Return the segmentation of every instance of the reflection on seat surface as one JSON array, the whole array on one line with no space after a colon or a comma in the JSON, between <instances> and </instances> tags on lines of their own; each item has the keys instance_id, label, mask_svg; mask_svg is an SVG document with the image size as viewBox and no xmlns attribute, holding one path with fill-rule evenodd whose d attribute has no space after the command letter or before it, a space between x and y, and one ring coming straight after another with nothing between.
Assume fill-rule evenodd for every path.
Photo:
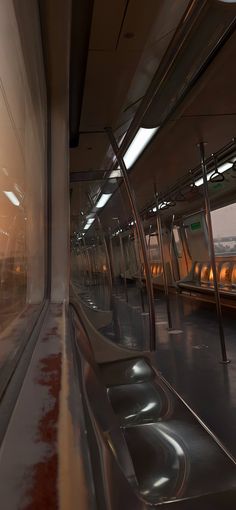
<instances>
[{"instance_id":1,"label":"reflection on seat surface","mask_svg":"<svg viewBox=\"0 0 236 510\"><path fill-rule=\"evenodd\" d=\"M172 499L182 495L187 476L187 460L182 445L175 439L164 432L156 425L148 425L150 426L130 427L125 430L125 437L132 457L137 478L142 496L148 501L152 503L159 502Z\"/></svg>"},{"instance_id":2,"label":"reflection on seat surface","mask_svg":"<svg viewBox=\"0 0 236 510\"><path fill-rule=\"evenodd\" d=\"M171 404L166 393L160 384L158 386L151 382L144 382L146 383L131 384L119 386L115 386L108 388L108 396L113 408L114 412L119 416L120 420L121 426L127 426L155 422L164 417L168 414Z\"/></svg>"},{"instance_id":3,"label":"reflection on seat surface","mask_svg":"<svg viewBox=\"0 0 236 510\"><path fill-rule=\"evenodd\" d=\"M121 361L105 364L100 365L101 375L103 382L108 386L118 385L132 383L139 383L143 382L148 381L153 378L155 374L149 364L143 359L138 358L129 360Z\"/></svg>"}]
</instances>

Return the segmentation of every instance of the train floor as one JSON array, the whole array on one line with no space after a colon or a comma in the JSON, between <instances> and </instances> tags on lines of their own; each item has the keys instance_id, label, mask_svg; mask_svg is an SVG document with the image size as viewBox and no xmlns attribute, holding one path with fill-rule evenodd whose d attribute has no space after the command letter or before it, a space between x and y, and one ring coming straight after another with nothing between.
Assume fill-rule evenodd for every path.
<instances>
[{"instance_id":1,"label":"train floor","mask_svg":"<svg viewBox=\"0 0 236 510\"><path fill-rule=\"evenodd\" d=\"M158 368L173 387L185 401L236 458L236 437L235 433L236 427L236 317L225 310L223 314L225 338L227 347L227 353L231 363L227 365L222 364L217 320L214 306L200 303L191 298L177 295L170 295L171 312L173 323L173 332L169 331L165 323L166 317L166 309L164 295L156 299L157 335L157 341L156 352L153 356Z\"/></svg>"}]
</instances>

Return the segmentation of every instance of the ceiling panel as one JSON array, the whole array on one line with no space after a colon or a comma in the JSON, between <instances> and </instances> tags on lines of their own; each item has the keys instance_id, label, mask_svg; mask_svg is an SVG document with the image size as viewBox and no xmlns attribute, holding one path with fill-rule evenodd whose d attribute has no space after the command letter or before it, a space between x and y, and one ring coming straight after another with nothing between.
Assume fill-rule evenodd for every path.
<instances>
[{"instance_id":1,"label":"ceiling panel","mask_svg":"<svg viewBox=\"0 0 236 510\"><path fill-rule=\"evenodd\" d=\"M101 169L104 157L104 154L107 150L109 145L107 135L104 133L91 133L89 134L80 134L80 140L79 147L70 150L70 171L75 172Z\"/></svg>"},{"instance_id":2,"label":"ceiling panel","mask_svg":"<svg viewBox=\"0 0 236 510\"><path fill-rule=\"evenodd\" d=\"M87 66L80 130L88 133L80 135L79 147L71 150L71 171L84 171L103 167L109 145L105 136L93 132L103 130L105 126L111 126L115 129L122 125L121 132L133 117L138 105L137 101L145 92L164 54L189 0L181 0L177 2L173 0L147 0L144 9L143 0L112 0L95 0L94 10Z\"/></svg>"},{"instance_id":3,"label":"ceiling panel","mask_svg":"<svg viewBox=\"0 0 236 510\"><path fill-rule=\"evenodd\" d=\"M89 48L90 50L103 51L115 51L117 46L118 39L126 9L127 0L94 0L94 7L90 39Z\"/></svg>"},{"instance_id":4,"label":"ceiling panel","mask_svg":"<svg viewBox=\"0 0 236 510\"><path fill-rule=\"evenodd\" d=\"M236 71L233 65L236 45L236 33L231 38L188 96L173 117L158 134L130 172L131 181L134 188L139 209L142 209L153 201L154 195L154 182L156 182L158 191L163 192L176 183L179 178L186 175L188 171L199 165L199 155L197 144L201 141L206 141L206 156L210 155L228 143L236 134ZM118 196L114 195L113 199L109 201L103 213L104 221L108 221L110 217L114 215L119 203Z\"/></svg>"},{"instance_id":5,"label":"ceiling panel","mask_svg":"<svg viewBox=\"0 0 236 510\"><path fill-rule=\"evenodd\" d=\"M128 53L114 52L110 51L102 52L90 51L88 60L82 113L80 127L81 131L93 130L97 129L101 130L108 125L113 125L119 114L135 71L140 58L140 54L136 52Z\"/></svg>"}]
</instances>

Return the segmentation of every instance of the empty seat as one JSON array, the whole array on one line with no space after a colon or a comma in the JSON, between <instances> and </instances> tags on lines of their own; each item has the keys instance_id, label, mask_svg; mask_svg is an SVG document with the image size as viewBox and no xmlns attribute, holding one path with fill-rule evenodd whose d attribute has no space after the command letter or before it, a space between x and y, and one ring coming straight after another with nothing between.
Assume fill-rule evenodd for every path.
<instances>
[{"instance_id":1,"label":"empty seat","mask_svg":"<svg viewBox=\"0 0 236 510\"><path fill-rule=\"evenodd\" d=\"M236 263L234 263L232 268L231 279L232 290L235 291L236 291Z\"/></svg>"},{"instance_id":2,"label":"empty seat","mask_svg":"<svg viewBox=\"0 0 236 510\"><path fill-rule=\"evenodd\" d=\"M170 401L167 397L167 393L164 389L161 384L156 385L153 381L149 382L144 382L141 384L130 384L119 386L113 386L108 389L108 396L114 411L119 417L121 426L124 427L156 422L162 419L165 419L170 411Z\"/></svg>"},{"instance_id":3,"label":"empty seat","mask_svg":"<svg viewBox=\"0 0 236 510\"><path fill-rule=\"evenodd\" d=\"M184 278L177 283L178 287L191 291L202 292L210 294L214 292L214 286L213 271L210 262L194 262L191 270L189 274ZM229 261L217 261L216 264L217 279L219 286L219 290L223 297L235 297L236 285L236 263Z\"/></svg>"},{"instance_id":4,"label":"empty seat","mask_svg":"<svg viewBox=\"0 0 236 510\"><path fill-rule=\"evenodd\" d=\"M216 271L218 284L220 282L220 278L221 264L220 262L216 262ZM213 272L212 265L210 268L209 281L209 285L213 287L214 285L214 281Z\"/></svg>"},{"instance_id":5,"label":"empty seat","mask_svg":"<svg viewBox=\"0 0 236 510\"><path fill-rule=\"evenodd\" d=\"M207 285L209 284L210 272L210 264L208 261L207 263L203 263L202 266L201 270L200 281L201 285Z\"/></svg>"},{"instance_id":6,"label":"empty seat","mask_svg":"<svg viewBox=\"0 0 236 510\"><path fill-rule=\"evenodd\" d=\"M193 281L197 283L195 284L200 284L200 278L202 266L202 263L200 262L196 262L194 263L193 272Z\"/></svg>"},{"instance_id":7,"label":"empty seat","mask_svg":"<svg viewBox=\"0 0 236 510\"><path fill-rule=\"evenodd\" d=\"M134 358L132 359L112 362L108 363L100 364L100 369L101 377L105 385L110 387L111 386L133 383L139 383L149 381L154 378L155 374L150 366L147 361L142 358Z\"/></svg>"},{"instance_id":8,"label":"empty seat","mask_svg":"<svg viewBox=\"0 0 236 510\"><path fill-rule=\"evenodd\" d=\"M226 262L222 264L220 271L219 281L220 285L224 287L231 288L232 284L232 273L233 267L231 262Z\"/></svg>"},{"instance_id":9,"label":"empty seat","mask_svg":"<svg viewBox=\"0 0 236 510\"><path fill-rule=\"evenodd\" d=\"M99 428L104 441L109 449L116 459L125 476L132 486L137 486L137 482L131 457L117 419L111 408L108 401L105 387L101 383L96 373L91 366L85 360L83 364L84 381L89 404L92 414L96 421L96 424Z\"/></svg>"}]
</instances>

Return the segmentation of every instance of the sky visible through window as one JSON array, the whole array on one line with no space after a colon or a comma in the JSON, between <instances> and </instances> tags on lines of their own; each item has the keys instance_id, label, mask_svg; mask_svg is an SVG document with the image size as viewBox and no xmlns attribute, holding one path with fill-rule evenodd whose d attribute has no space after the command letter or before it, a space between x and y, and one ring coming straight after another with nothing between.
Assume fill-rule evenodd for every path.
<instances>
[{"instance_id":1,"label":"sky visible through window","mask_svg":"<svg viewBox=\"0 0 236 510\"><path fill-rule=\"evenodd\" d=\"M236 253L236 203L235 203L213 211L212 212L212 222L214 241L216 254L219 253L229 254Z\"/></svg>"}]
</instances>

